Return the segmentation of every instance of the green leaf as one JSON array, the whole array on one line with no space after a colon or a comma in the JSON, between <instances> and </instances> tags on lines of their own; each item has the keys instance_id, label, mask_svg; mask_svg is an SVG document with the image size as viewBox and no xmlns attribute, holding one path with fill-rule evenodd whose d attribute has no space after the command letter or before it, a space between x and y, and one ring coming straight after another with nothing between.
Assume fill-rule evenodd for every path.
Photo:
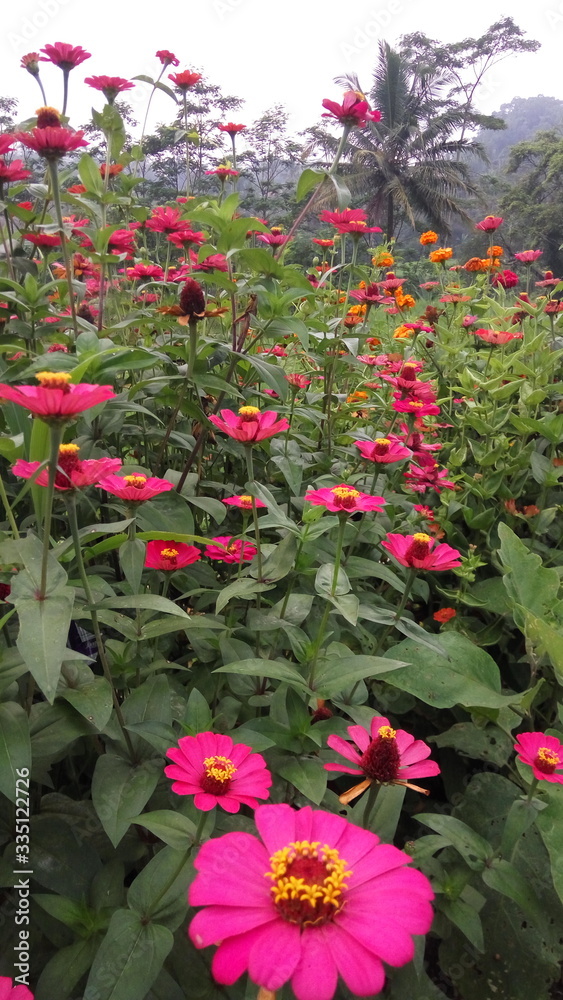
<instances>
[{"instance_id":1,"label":"green leaf","mask_svg":"<svg viewBox=\"0 0 563 1000\"><path fill-rule=\"evenodd\" d=\"M69 588L65 588L54 595L47 596L42 601L32 598L21 598L14 600L18 615L20 626L17 642L17 647L28 668L42 692L50 703L54 701L63 661L67 652L66 643L73 610L74 591Z\"/></svg>"},{"instance_id":2,"label":"green leaf","mask_svg":"<svg viewBox=\"0 0 563 1000\"><path fill-rule=\"evenodd\" d=\"M138 915L128 910L121 909L114 912L107 932L94 960L84 995L84 1000L138 1000L146 995L161 969L164 961L172 948L174 939L171 931L166 927L153 923L144 924Z\"/></svg>"},{"instance_id":3,"label":"green leaf","mask_svg":"<svg viewBox=\"0 0 563 1000\"><path fill-rule=\"evenodd\" d=\"M0 703L0 790L10 801L15 803L18 796L17 783L23 769L27 769L28 776L31 768L31 749L28 717L23 708L15 702ZM20 781L19 788L24 790L28 787L25 782Z\"/></svg>"},{"instance_id":4,"label":"green leaf","mask_svg":"<svg viewBox=\"0 0 563 1000\"><path fill-rule=\"evenodd\" d=\"M69 823L48 815L34 817L32 836L32 851L34 879L45 888L51 891L68 897L79 902L86 894L93 878L101 868L101 863L97 854L84 838L79 842Z\"/></svg>"},{"instance_id":5,"label":"green leaf","mask_svg":"<svg viewBox=\"0 0 563 1000\"><path fill-rule=\"evenodd\" d=\"M474 870L482 871L493 855L493 850L489 842L460 820L452 816L426 813L418 814L418 820L442 836L461 854L468 866Z\"/></svg>"},{"instance_id":6,"label":"green leaf","mask_svg":"<svg viewBox=\"0 0 563 1000\"><path fill-rule=\"evenodd\" d=\"M332 591L333 580L335 567L333 563L323 563L318 569L315 580L315 591L320 595L326 597L333 596ZM337 581L334 590L334 596L346 595L351 590L350 582L346 573L342 567L338 568Z\"/></svg>"},{"instance_id":7,"label":"green leaf","mask_svg":"<svg viewBox=\"0 0 563 1000\"><path fill-rule=\"evenodd\" d=\"M262 360L254 355L246 355L232 352L238 357L243 359L254 368L259 378L263 381L280 396L284 402L287 398L289 389L284 370L280 367Z\"/></svg>"},{"instance_id":8,"label":"green leaf","mask_svg":"<svg viewBox=\"0 0 563 1000\"><path fill-rule=\"evenodd\" d=\"M101 197L103 194L103 182L100 171L99 166L89 154L83 153L78 163L78 171L82 184L86 187L87 191L95 194Z\"/></svg>"},{"instance_id":9,"label":"green leaf","mask_svg":"<svg viewBox=\"0 0 563 1000\"><path fill-rule=\"evenodd\" d=\"M186 897L188 885L195 875L190 854L191 845L177 850L169 846L164 848L147 864L136 878L129 889L127 896L128 906L141 917L144 923L149 918L167 926L174 931L186 917Z\"/></svg>"},{"instance_id":10,"label":"green leaf","mask_svg":"<svg viewBox=\"0 0 563 1000\"><path fill-rule=\"evenodd\" d=\"M165 843L176 850L185 852L193 845L196 830L196 826L190 819L178 812L163 809L144 814L134 818L131 822L148 830Z\"/></svg>"},{"instance_id":11,"label":"green leaf","mask_svg":"<svg viewBox=\"0 0 563 1000\"><path fill-rule=\"evenodd\" d=\"M270 550L262 562L262 580L268 583L276 582L286 577L293 567L297 548L297 540L293 534L287 534L280 543ZM251 574L258 574L258 567L251 566Z\"/></svg>"},{"instance_id":12,"label":"green leaf","mask_svg":"<svg viewBox=\"0 0 563 1000\"><path fill-rule=\"evenodd\" d=\"M504 859L495 858L490 867L485 868L482 872L482 877L485 884L511 899L518 905L525 915L529 917L538 928L544 928L546 924L546 915L541 903L532 885L516 867Z\"/></svg>"},{"instance_id":13,"label":"green leaf","mask_svg":"<svg viewBox=\"0 0 563 1000\"><path fill-rule=\"evenodd\" d=\"M142 540L136 538L134 539L129 539L122 544L119 549L119 562L126 579L135 595L140 589L140 585L144 566L146 546Z\"/></svg>"},{"instance_id":14,"label":"green leaf","mask_svg":"<svg viewBox=\"0 0 563 1000\"><path fill-rule=\"evenodd\" d=\"M100 938L96 935L86 939L81 940L69 946L61 948L46 964L41 974L34 994L35 1000L51 1000L55 996L60 1000L67 1000L84 974L88 971L91 966L100 943Z\"/></svg>"},{"instance_id":15,"label":"green leaf","mask_svg":"<svg viewBox=\"0 0 563 1000\"><path fill-rule=\"evenodd\" d=\"M111 716L113 705L111 688L106 678L94 674L86 664L78 662L64 664L62 672L61 683L56 695L66 701L89 722L97 729L101 731L105 728Z\"/></svg>"},{"instance_id":16,"label":"green leaf","mask_svg":"<svg viewBox=\"0 0 563 1000\"><path fill-rule=\"evenodd\" d=\"M400 668L404 667L404 663L385 657L379 657L364 655L351 655L334 657L327 656L322 659L320 668L316 674L312 687L317 696L323 698L331 698L361 680L382 675L388 680L387 675ZM394 650L399 649L395 645Z\"/></svg>"},{"instance_id":17,"label":"green leaf","mask_svg":"<svg viewBox=\"0 0 563 1000\"><path fill-rule=\"evenodd\" d=\"M258 678L265 677L283 681L300 690L310 691L306 682L294 665L283 661L260 659L256 658L236 661L216 669L212 673L236 674Z\"/></svg>"},{"instance_id":18,"label":"green leaf","mask_svg":"<svg viewBox=\"0 0 563 1000\"><path fill-rule=\"evenodd\" d=\"M301 200L311 191L324 181L327 177L327 171L320 171L310 168L306 168L301 174L297 183L295 198L298 203Z\"/></svg>"},{"instance_id":19,"label":"green leaf","mask_svg":"<svg viewBox=\"0 0 563 1000\"><path fill-rule=\"evenodd\" d=\"M563 904L563 866L561 840L561 832L563 828L563 798L561 785L544 782L545 793L548 799L548 806L537 815L536 824L549 855L551 866L551 872L554 886L559 898Z\"/></svg>"},{"instance_id":20,"label":"green leaf","mask_svg":"<svg viewBox=\"0 0 563 1000\"><path fill-rule=\"evenodd\" d=\"M212 727L213 716L207 700L197 688L194 688L189 695L185 714L182 720L182 724L186 727L190 735L196 735L197 733L209 731Z\"/></svg>"},{"instance_id":21,"label":"green leaf","mask_svg":"<svg viewBox=\"0 0 563 1000\"><path fill-rule=\"evenodd\" d=\"M228 603L232 599L236 597L243 600L251 600L256 594L273 589L273 586L263 583L259 583L254 579L247 577L236 580L221 590L217 599L215 611L218 615Z\"/></svg>"},{"instance_id":22,"label":"green leaf","mask_svg":"<svg viewBox=\"0 0 563 1000\"><path fill-rule=\"evenodd\" d=\"M276 767L277 773L292 784L304 795L316 805L320 805L325 794L328 774L324 769L322 763L319 758L295 757L284 761Z\"/></svg>"},{"instance_id":23,"label":"green leaf","mask_svg":"<svg viewBox=\"0 0 563 1000\"><path fill-rule=\"evenodd\" d=\"M543 567L541 557L531 552L506 524L500 523L497 528L501 543L499 554L505 569L503 581L508 594L514 605L520 605L540 618L545 617L551 609L557 598L560 585L559 575L556 569ZM521 625L523 621L516 610L514 615L516 624Z\"/></svg>"},{"instance_id":24,"label":"green leaf","mask_svg":"<svg viewBox=\"0 0 563 1000\"><path fill-rule=\"evenodd\" d=\"M481 953L485 951L483 929L479 915L475 908L461 898L450 899L439 896L438 901L439 910L454 924L458 927L470 943Z\"/></svg>"},{"instance_id":25,"label":"green leaf","mask_svg":"<svg viewBox=\"0 0 563 1000\"><path fill-rule=\"evenodd\" d=\"M328 175L334 187L336 193L339 211L341 211L347 207L351 200L351 194L349 189L342 179L334 174Z\"/></svg>"},{"instance_id":26,"label":"green leaf","mask_svg":"<svg viewBox=\"0 0 563 1000\"><path fill-rule=\"evenodd\" d=\"M160 760L146 760L138 765L134 765L120 757L107 753L97 759L92 780L92 800L98 816L107 835L115 848L119 844L135 817L139 815L155 788L162 772L162 764Z\"/></svg>"}]
</instances>

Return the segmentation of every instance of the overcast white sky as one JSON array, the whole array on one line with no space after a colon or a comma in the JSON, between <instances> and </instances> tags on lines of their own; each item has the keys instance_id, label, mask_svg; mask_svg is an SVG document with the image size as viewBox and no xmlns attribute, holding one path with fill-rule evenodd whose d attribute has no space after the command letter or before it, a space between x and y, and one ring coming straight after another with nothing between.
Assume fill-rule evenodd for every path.
<instances>
[{"instance_id":1,"label":"overcast white sky","mask_svg":"<svg viewBox=\"0 0 563 1000\"><path fill-rule=\"evenodd\" d=\"M443 42L478 36L503 15L508 13L529 36L543 43L539 53L508 58L489 74L477 101L481 110L491 112L515 96L548 95L563 99L562 53L563 49L563 0L507 0L503 7L492 4L431 4L426 0L292 0L179 0L158 3L153 0L101 0L88 4L81 0L5 0L3 7L3 36L0 40L0 94L20 98L20 119L28 118L41 102L37 83L18 65L22 55L58 40L84 46L93 57L72 71L69 111L74 127L85 121L92 103L100 109L104 98L81 84L85 76L101 74L129 77L142 73L156 77L161 65L153 56L159 48L172 49L180 60L179 69L203 69L210 81L219 84L225 92L244 98L245 106L231 117L247 124L277 101L289 108L291 127L296 131L318 120L323 97L338 98L340 91L332 81L336 75L354 70L368 90L379 38L394 42L402 34L419 30ZM62 72L49 64L43 64L42 74L49 104L60 107ZM171 100L160 92L154 96L152 122L171 120ZM143 118L148 87L141 85L124 95L134 106L136 117Z\"/></svg>"}]
</instances>

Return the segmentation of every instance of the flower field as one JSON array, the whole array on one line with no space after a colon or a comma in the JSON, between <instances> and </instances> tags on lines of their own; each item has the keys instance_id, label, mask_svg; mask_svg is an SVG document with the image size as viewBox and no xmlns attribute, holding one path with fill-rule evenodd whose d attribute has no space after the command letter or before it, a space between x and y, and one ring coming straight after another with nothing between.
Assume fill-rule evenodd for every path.
<instances>
[{"instance_id":1,"label":"flower field","mask_svg":"<svg viewBox=\"0 0 563 1000\"><path fill-rule=\"evenodd\" d=\"M188 121L188 97L201 78L167 50L157 51L149 99L162 90L176 102L184 172L175 199L156 205L144 194L143 143L128 144L117 98L136 84L119 77L85 77L103 110L93 112L100 146L66 117L70 89L82 86L86 50L58 42L21 60L41 90L42 107L0 138L0 510L0 1000L339 1000L380 996L386 1000L553 1000L560 998L563 951L563 624L561 323L563 280L542 268L542 249L508 249L501 215L484 214L470 223L475 255L465 260L446 233L417 228L415 257L350 196L344 168L349 138L386 121L359 91L322 103L337 140L331 162L304 167L297 183L295 220L284 226L242 211L242 123L216 122L223 158L208 174L216 191L202 193L189 182L196 148ZM294 248L314 219L304 262Z\"/></svg>"}]
</instances>

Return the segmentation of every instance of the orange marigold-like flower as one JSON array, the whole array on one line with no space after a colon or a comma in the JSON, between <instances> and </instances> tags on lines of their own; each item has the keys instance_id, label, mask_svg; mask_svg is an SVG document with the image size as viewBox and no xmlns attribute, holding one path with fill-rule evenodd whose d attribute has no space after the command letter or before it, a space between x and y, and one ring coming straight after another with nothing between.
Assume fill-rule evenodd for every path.
<instances>
[{"instance_id":1,"label":"orange marigold-like flower","mask_svg":"<svg viewBox=\"0 0 563 1000\"><path fill-rule=\"evenodd\" d=\"M411 309L416 305L416 301L413 296L407 294L405 295L397 291L395 298L396 303L399 309Z\"/></svg>"},{"instance_id":2,"label":"orange marigold-like flower","mask_svg":"<svg viewBox=\"0 0 563 1000\"><path fill-rule=\"evenodd\" d=\"M472 257L462 266L466 271L473 272L479 272L484 270L488 268L489 262L477 257Z\"/></svg>"},{"instance_id":3,"label":"orange marigold-like flower","mask_svg":"<svg viewBox=\"0 0 563 1000\"><path fill-rule=\"evenodd\" d=\"M391 267L395 263L395 259L390 252L382 251L373 256L371 260L373 267Z\"/></svg>"},{"instance_id":4,"label":"orange marigold-like flower","mask_svg":"<svg viewBox=\"0 0 563 1000\"><path fill-rule=\"evenodd\" d=\"M433 244L438 241L438 236L433 230L428 230L421 234L419 241L423 246Z\"/></svg>"},{"instance_id":5,"label":"orange marigold-like flower","mask_svg":"<svg viewBox=\"0 0 563 1000\"><path fill-rule=\"evenodd\" d=\"M443 263L447 260L453 256L453 248L437 248L439 249L430 252L429 256L429 260L434 263Z\"/></svg>"},{"instance_id":6,"label":"orange marigold-like flower","mask_svg":"<svg viewBox=\"0 0 563 1000\"><path fill-rule=\"evenodd\" d=\"M404 325L399 325L395 330L393 334L393 339L401 339L411 337L413 333L412 329Z\"/></svg>"},{"instance_id":7,"label":"orange marigold-like flower","mask_svg":"<svg viewBox=\"0 0 563 1000\"><path fill-rule=\"evenodd\" d=\"M503 248L501 246L493 245L487 249L487 256L490 257L498 258L502 256L504 252Z\"/></svg>"},{"instance_id":8,"label":"orange marigold-like flower","mask_svg":"<svg viewBox=\"0 0 563 1000\"><path fill-rule=\"evenodd\" d=\"M349 308L349 314L356 315L364 315L366 311L366 305L354 305Z\"/></svg>"},{"instance_id":9,"label":"orange marigold-like flower","mask_svg":"<svg viewBox=\"0 0 563 1000\"><path fill-rule=\"evenodd\" d=\"M350 404L361 402L369 398L369 394L365 392L361 391L355 391L347 396L346 402Z\"/></svg>"}]
</instances>

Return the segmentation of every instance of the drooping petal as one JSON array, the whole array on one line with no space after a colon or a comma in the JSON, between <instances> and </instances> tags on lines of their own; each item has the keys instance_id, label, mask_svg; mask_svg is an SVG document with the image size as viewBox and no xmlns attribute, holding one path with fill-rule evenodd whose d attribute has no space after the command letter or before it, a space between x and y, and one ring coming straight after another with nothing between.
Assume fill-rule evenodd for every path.
<instances>
[{"instance_id":1,"label":"drooping petal","mask_svg":"<svg viewBox=\"0 0 563 1000\"><path fill-rule=\"evenodd\" d=\"M354 933L340 923L335 922L328 927L321 929L339 974L353 994L357 996L375 995L382 990L385 982L385 972L381 962L372 948L368 949ZM369 935L369 925L366 929Z\"/></svg>"},{"instance_id":2,"label":"drooping petal","mask_svg":"<svg viewBox=\"0 0 563 1000\"><path fill-rule=\"evenodd\" d=\"M249 954L248 965L249 976L255 982L269 990L274 991L278 989L291 978L302 955L300 928L279 918L276 922L265 925L255 937Z\"/></svg>"},{"instance_id":3,"label":"drooping petal","mask_svg":"<svg viewBox=\"0 0 563 1000\"><path fill-rule=\"evenodd\" d=\"M332 1000L337 984L337 967L323 935L313 928L306 928L302 934L301 951L301 958L292 978L291 985L297 1000Z\"/></svg>"}]
</instances>

